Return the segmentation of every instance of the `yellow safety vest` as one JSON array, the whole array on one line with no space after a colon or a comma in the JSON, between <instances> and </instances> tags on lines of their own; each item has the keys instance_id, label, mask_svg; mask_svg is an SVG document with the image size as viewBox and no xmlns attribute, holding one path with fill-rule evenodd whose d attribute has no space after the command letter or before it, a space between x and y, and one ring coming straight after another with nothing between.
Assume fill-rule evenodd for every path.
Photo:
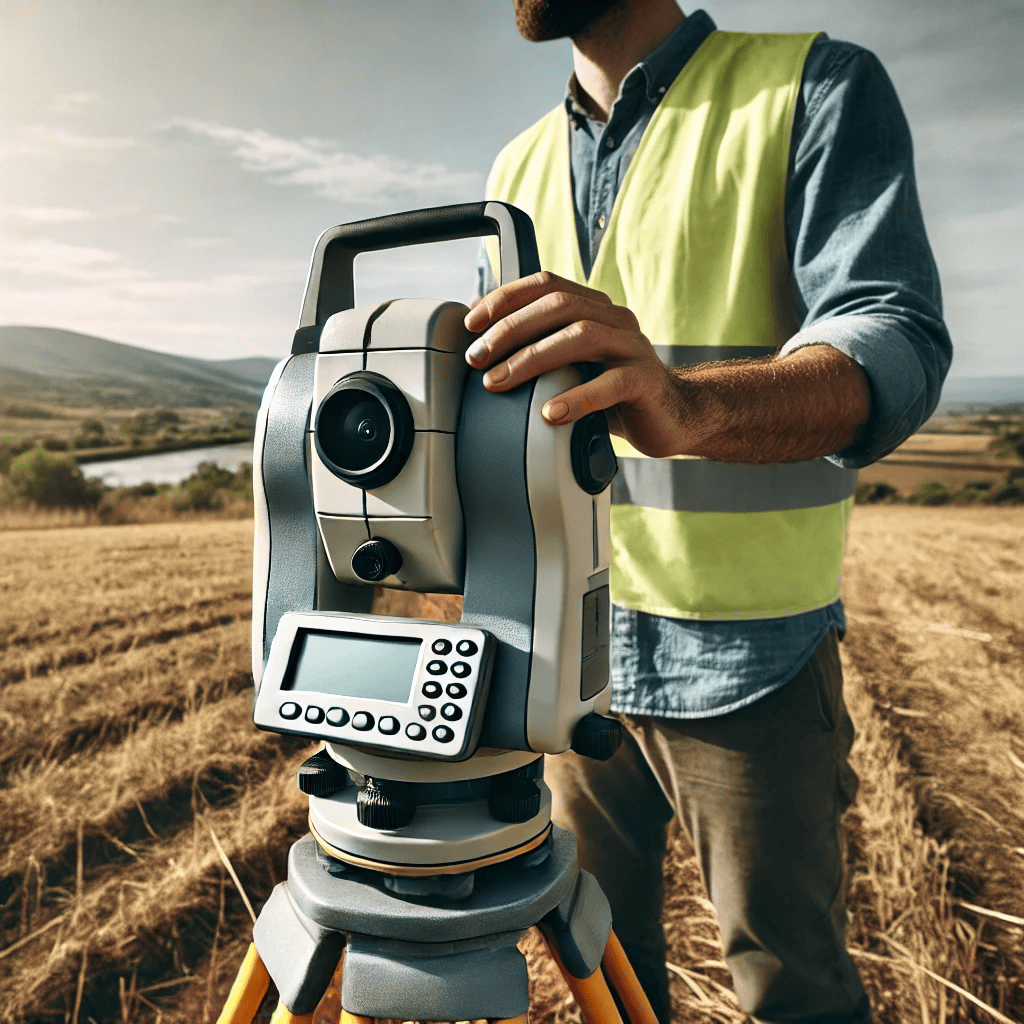
<instances>
[{"instance_id":1,"label":"yellow safety vest","mask_svg":"<svg viewBox=\"0 0 1024 1024\"><path fill-rule=\"evenodd\" d=\"M615 303L629 307L665 364L675 366L775 353L798 329L785 241L784 210L791 128L806 55L816 36L727 33L714 32L682 69L650 121L620 189L589 280L584 276L577 243L570 180L567 120L564 107L557 108L510 143L497 158L488 183L488 197L512 203L530 214L535 224L542 268L606 292ZM793 464L736 465L689 457L649 459L616 437L620 469L612 491L611 599L617 604L649 613L692 619L759 619L791 615L826 606L840 595L842 557L857 475L822 459Z\"/></svg>"}]
</instances>

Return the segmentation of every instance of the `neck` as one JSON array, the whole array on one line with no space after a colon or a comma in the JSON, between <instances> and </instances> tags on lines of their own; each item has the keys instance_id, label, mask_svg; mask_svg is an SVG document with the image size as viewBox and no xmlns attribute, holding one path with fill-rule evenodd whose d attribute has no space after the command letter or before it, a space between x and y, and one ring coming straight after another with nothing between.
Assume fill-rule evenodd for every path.
<instances>
[{"instance_id":1,"label":"neck","mask_svg":"<svg viewBox=\"0 0 1024 1024\"><path fill-rule=\"evenodd\" d=\"M633 67L665 41L685 18L674 0L621 0L572 39L578 102L592 115L606 122L624 77Z\"/></svg>"}]
</instances>

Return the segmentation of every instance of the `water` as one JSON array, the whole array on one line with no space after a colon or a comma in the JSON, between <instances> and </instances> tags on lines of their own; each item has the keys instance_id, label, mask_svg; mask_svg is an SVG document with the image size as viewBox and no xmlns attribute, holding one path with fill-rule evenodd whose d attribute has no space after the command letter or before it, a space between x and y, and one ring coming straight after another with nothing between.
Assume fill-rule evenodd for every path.
<instances>
[{"instance_id":1,"label":"water","mask_svg":"<svg viewBox=\"0 0 1024 1024\"><path fill-rule=\"evenodd\" d=\"M136 486L145 482L175 484L193 474L201 462L213 461L223 468L234 471L244 462L252 462L253 452L251 443L213 446L180 451L136 456L122 459L84 464L81 469L87 478L99 478L107 487Z\"/></svg>"}]
</instances>

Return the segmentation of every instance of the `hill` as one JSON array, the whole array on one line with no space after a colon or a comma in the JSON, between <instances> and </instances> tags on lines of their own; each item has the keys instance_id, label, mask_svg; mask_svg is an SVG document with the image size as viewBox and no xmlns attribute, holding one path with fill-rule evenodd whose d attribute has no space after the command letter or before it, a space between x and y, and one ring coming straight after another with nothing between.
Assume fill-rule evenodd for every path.
<instances>
[{"instance_id":1,"label":"hill","mask_svg":"<svg viewBox=\"0 0 1024 1024\"><path fill-rule=\"evenodd\" d=\"M987 410L994 407L1024 411L1024 376L986 376L982 377L953 377L946 379L937 411L941 413L974 412Z\"/></svg>"},{"instance_id":2,"label":"hill","mask_svg":"<svg viewBox=\"0 0 1024 1024\"><path fill-rule=\"evenodd\" d=\"M75 407L135 408L164 407L254 408L258 402L276 360L264 357L211 361L163 353L76 332L43 327L0 325L0 397Z\"/></svg>"}]
</instances>

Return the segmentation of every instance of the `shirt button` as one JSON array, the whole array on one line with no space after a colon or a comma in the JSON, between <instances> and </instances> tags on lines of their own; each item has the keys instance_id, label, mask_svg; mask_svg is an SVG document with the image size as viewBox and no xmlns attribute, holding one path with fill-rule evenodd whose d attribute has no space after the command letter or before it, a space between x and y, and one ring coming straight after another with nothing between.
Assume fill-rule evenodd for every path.
<instances>
[{"instance_id":1,"label":"shirt button","mask_svg":"<svg viewBox=\"0 0 1024 1024\"><path fill-rule=\"evenodd\" d=\"M605 144L607 149L614 149L615 145L615 141L614 137L609 136L606 140Z\"/></svg>"},{"instance_id":2,"label":"shirt button","mask_svg":"<svg viewBox=\"0 0 1024 1024\"><path fill-rule=\"evenodd\" d=\"M665 86L662 86L658 88L658 90L659 94L663 94L667 91Z\"/></svg>"},{"instance_id":3,"label":"shirt button","mask_svg":"<svg viewBox=\"0 0 1024 1024\"><path fill-rule=\"evenodd\" d=\"M602 214L598 220L598 226L600 229L604 229L606 221L606 217Z\"/></svg>"}]
</instances>

